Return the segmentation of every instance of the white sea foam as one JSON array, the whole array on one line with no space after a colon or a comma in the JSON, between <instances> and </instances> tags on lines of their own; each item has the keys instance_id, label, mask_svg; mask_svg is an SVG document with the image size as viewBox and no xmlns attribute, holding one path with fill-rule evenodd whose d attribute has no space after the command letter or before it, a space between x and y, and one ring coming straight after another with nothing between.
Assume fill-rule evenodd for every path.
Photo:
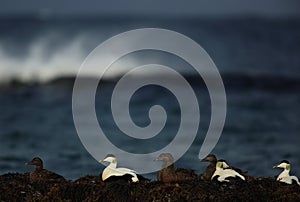
<instances>
[{"instance_id":1,"label":"white sea foam","mask_svg":"<svg viewBox=\"0 0 300 202\"><path fill-rule=\"evenodd\" d=\"M47 82L53 79L66 76L76 76L77 73L86 56L89 54L84 48L89 39L88 36L84 36L76 37L63 46L57 47L53 50L51 50L51 40L54 40L52 36L47 36L45 37L41 37L37 39L25 50L24 57L13 56L6 53L4 45L0 44L0 83L8 82L12 80L16 80L24 82ZM136 66L134 59L114 63L109 70L105 73L104 77L115 77L127 71L130 66ZM94 76L100 68L105 68L100 64L95 64L95 70L89 72L87 76ZM95 44L96 47L99 44Z\"/></svg>"}]
</instances>

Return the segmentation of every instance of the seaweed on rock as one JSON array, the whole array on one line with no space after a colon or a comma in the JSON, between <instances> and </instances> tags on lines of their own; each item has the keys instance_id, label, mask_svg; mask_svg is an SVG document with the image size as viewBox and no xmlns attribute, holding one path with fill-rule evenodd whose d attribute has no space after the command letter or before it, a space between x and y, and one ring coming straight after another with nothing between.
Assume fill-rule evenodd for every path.
<instances>
[{"instance_id":1,"label":"seaweed on rock","mask_svg":"<svg viewBox=\"0 0 300 202\"><path fill-rule=\"evenodd\" d=\"M47 182L49 183L30 183L28 173L22 174L14 173L9 173L0 176L0 201L125 201L123 202L132 201L279 201L300 201L300 186L296 185L290 185L278 182L272 178L254 178L249 182L234 181L231 183L221 183L202 180L201 178L189 181L164 183L155 181L149 182L132 183L124 181L108 182L103 182L100 175L96 176L87 175L74 181L67 181L59 183Z\"/></svg>"}]
</instances>

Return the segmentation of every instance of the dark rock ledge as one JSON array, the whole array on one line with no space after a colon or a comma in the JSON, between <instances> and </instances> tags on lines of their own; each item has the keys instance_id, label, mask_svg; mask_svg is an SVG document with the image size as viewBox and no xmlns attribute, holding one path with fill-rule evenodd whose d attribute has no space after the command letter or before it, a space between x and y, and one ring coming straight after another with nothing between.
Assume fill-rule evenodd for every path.
<instances>
[{"instance_id":1,"label":"dark rock ledge","mask_svg":"<svg viewBox=\"0 0 300 202\"><path fill-rule=\"evenodd\" d=\"M245 182L237 181L230 183L221 184L216 182L205 181L200 178L196 180L170 183L163 183L155 181L150 182L130 183L122 181L110 182L105 183L101 180L101 176L86 176L74 181L68 181L57 183L53 182L37 183L29 183L29 173L21 174L15 174L9 173L0 176L0 201L91 201L300 201L300 186L296 185L289 185L277 182L272 178L254 178Z\"/></svg>"}]
</instances>

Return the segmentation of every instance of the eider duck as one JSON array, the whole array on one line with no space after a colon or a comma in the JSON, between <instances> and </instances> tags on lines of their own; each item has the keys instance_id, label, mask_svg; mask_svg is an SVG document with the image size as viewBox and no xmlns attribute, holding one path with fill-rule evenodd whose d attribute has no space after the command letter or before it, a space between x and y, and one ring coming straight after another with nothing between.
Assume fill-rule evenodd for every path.
<instances>
[{"instance_id":1,"label":"eider duck","mask_svg":"<svg viewBox=\"0 0 300 202\"><path fill-rule=\"evenodd\" d=\"M108 181L123 180L135 182L139 182L139 180L138 176L135 171L127 168L117 168L117 159L114 155L110 154L108 154L104 159L99 162L107 162L110 164L103 170L102 175L102 180L104 181Z\"/></svg>"},{"instance_id":2,"label":"eider duck","mask_svg":"<svg viewBox=\"0 0 300 202\"><path fill-rule=\"evenodd\" d=\"M214 173L216 169L217 159L215 155L213 154L209 154L209 155L205 157L205 158L200 161L203 162L210 162L210 163L205 169L203 173L203 176L204 180L211 180L211 178Z\"/></svg>"},{"instance_id":3,"label":"eider duck","mask_svg":"<svg viewBox=\"0 0 300 202\"><path fill-rule=\"evenodd\" d=\"M211 178L211 180L217 179L220 182L230 182L228 178L233 177L233 178L237 177L245 181L245 177L243 176L233 169L227 164L225 160L218 160L216 164L216 169L214 173Z\"/></svg>"},{"instance_id":4,"label":"eider duck","mask_svg":"<svg viewBox=\"0 0 300 202\"><path fill-rule=\"evenodd\" d=\"M163 162L162 169L157 172L157 180L159 181L169 183L167 182L181 181L192 180L197 178L197 176L194 172L193 170L189 169L179 168L175 168L174 165L174 160L173 156L169 153L162 153L154 160L158 161L162 161Z\"/></svg>"},{"instance_id":5,"label":"eider duck","mask_svg":"<svg viewBox=\"0 0 300 202\"><path fill-rule=\"evenodd\" d=\"M29 178L31 183L36 182L36 183L51 182L61 182L66 181L64 177L62 177L62 176L50 171L43 168L43 162L40 157L35 157L29 162L25 164L28 165L34 165L35 167L35 171L34 169L31 173L30 171Z\"/></svg>"},{"instance_id":6,"label":"eider duck","mask_svg":"<svg viewBox=\"0 0 300 202\"><path fill-rule=\"evenodd\" d=\"M204 180L211 180L211 178L214 173L216 169L217 159L215 155L213 154L209 154L209 155L205 157L205 158L200 161L203 162L210 162L210 163L205 169L202 176ZM252 179L253 178L249 176L247 171L244 171L238 168L232 167L234 166L229 166L230 169L234 170L240 174L247 177L248 179Z\"/></svg>"},{"instance_id":7,"label":"eider duck","mask_svg":"<svg viewBox=\"0 0 300 202\"><path fill-rule=\"evenodd\" d=\"M277 163L273 168L282 168L284 169L278 176L276 180L280 182L282 182L287 184L291 184L296 183L299 185L300 185L298 178L295 176L290 176L289 174L291 166L289 162L286 160L281 161L278 165Z\"/></svg>"}]
</instances>

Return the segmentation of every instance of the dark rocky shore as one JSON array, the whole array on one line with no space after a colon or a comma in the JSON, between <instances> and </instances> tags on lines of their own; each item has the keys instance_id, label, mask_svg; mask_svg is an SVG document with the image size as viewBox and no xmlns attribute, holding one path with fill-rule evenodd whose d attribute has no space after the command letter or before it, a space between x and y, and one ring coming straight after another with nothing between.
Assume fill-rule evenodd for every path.
<instances>
[{"instance_id":1,"label":"dark rocky shore","mask_svg":"<svg viewBox=\"0 0 300 202\"><path fill-rule=\"evenodd\" d=\"M296 185L289 185L277 182L272 178L256 178L250 179L246 182L239 181L235 181L231 183L220 183L202 180L200 176L197 180L171 183L163 183L155 181L150 182L130 183L124 181L108 182L103 182L100 176L86 176L74 181L67 181L58 183L54 182L36 183L29 183L29 173L21 174L9 174L0 175L0 201L300 201L300 186Z\"/></svg>"}]
</instances>

